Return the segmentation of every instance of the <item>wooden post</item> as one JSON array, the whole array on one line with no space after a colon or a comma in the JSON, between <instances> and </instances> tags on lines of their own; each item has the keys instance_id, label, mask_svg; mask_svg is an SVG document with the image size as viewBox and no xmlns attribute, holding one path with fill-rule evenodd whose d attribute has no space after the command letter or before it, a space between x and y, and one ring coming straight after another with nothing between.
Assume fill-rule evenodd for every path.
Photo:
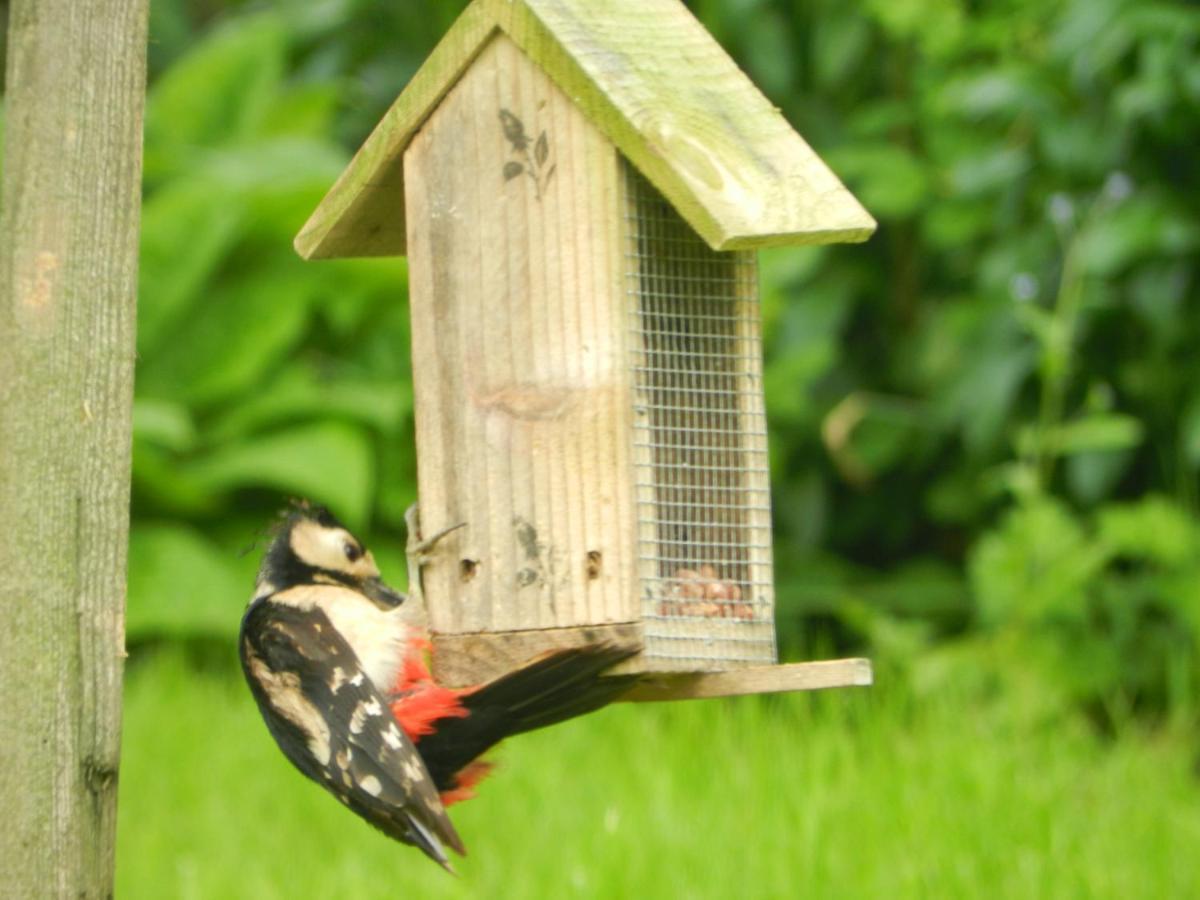
<instances>
[{"instance_id":1,"label":"wooden post","mask_svg":"<svg viewBox=\"0 0 1200 900\"><path fill-rule=\"evenodd\" d=\"M9 11L5 148L0 199L0 585L0 680L6 691L0 706L0 864L6 897L112 897L128 512L137 261L148 0L14 0Z\"/></svg>"}]
</instances>

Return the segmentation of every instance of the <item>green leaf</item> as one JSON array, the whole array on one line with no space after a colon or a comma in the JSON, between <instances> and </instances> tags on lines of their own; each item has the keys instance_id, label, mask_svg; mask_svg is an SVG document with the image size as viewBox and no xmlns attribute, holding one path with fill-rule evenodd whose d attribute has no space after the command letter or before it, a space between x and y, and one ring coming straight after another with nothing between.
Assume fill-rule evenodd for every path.
<instances>
[{"instance_id":1,"label":"green leaf","mask_svg":"<svg viewBox=\"0 0 1200 900\"><path fill-rule=\"evenodd\" d=\"M229 204L245 209L247 223L247 241L257 239L268 246L271 256L294 257L291 245L296 232L343 169L346 159L344 151L330 141L289 136L258 140L233 148L222 148L203 154L199 159L196 178L202 178L228 199Z\"/></svg>"},{"instance_id":2,"label":"green leaf","mask_svg":"<svg viewBox=\"0 0 1200 900\"><path fill-rule=\"evenodd\" d=\"M195 426L187 409L181 404L169 401L144 398L136 398L133 407L133 435L135 441L144 441L172 451L184 451L192 448L196 438Z\"/></svg>"},{"instance_id":3,"label":"green leaf","mask_svg":"<svg viewBox=\"0 0 1200 900\"><path fill-rule=\"evenodd\" d=\"M777 11L763 7L758 13L743 20L739 29L739 37L744 41L746 46L754 48L754 52L746 57L745 64L754 81L769 96L783 96L788 92L794 76L795 56L789 43L788 23L782 19Z\"/></svg>"},{"instance_id":4,"label":"green leaf","mask_svg":"<svg viewBox=\"0 0 1200 900\"><path fill-rule=\"evenodd\" d=\"M190 149L243 140L257 132L281 92L288 33L284 23L276 14L265 14L243 16L211 31L207 38L168 70L153 87L148 98L146 112L146 174L151 181L165 173L182 170L188 163Z\"/></svg>"},{"instance_id":5,"label":"green leaf","mask_svg":"<svg viewBox=\"0 0 1200 900\"><path fill-rule=\"evenodd\" d=\"M1107 122L1099 118L1058 116L1037 131L1037 141L1047 162L1052 166L1075 175L1096 179L1102 178L1118 164L1127 138L1123 129L1109 127Z\"/></svg>"},{"instance_id":6,"label":"green leaf","mask_svg":"<svg viewBox=\"0 0 1200 900\"><path fill-rule=\"evenodd\" d=\"M997 192L1007 187L1030 169L1032 162L1028 152L1024 147L990 147L984 152L956 159L950 170L950 184L956 194L966 197L976 197Z\"/></svg>"},{"instance_id":7,"label":"green leaf","mask_svg":"<svg viewBox=\"0 0 1200 900\"><path fill-rule=\"evenodd\" d=\"M1107 549L1089 539L1082 526L1062 504L1048 498L1036 498L1008 513L999 528L986 534L971 550L968 568L971 583L977 598L981 619L988 625L1044 622L1050 619L1082 621L1087 617L1087 588L1107 562Z\"/></svg>"},{"instance_id":8,"label":"green leaf","mask_svg":"<svg viewBox=\"0 0 1200 900\"><path fill-rule=\"evenodd\" d=\"M146 396L179 398L193 404L206 404L245 392L261 379L266 370L300 340L309 316L309 303L316 286L299 260L283 257L273 266L261 266L236 281L216 286L177 329L158 354L146 360L139 374L139 386Z\"/></svg>"},{"instance_id":9,"label":"green leaf","mask_svg":"<svg viewBox=\"0 0 1200 900\"><path fill-rule=\"evenodd\" d=\"M958 380L942 387L945 393L936 401L942 415L957 423L961 429L968 450L978 453L995 444L1003 433L1010 416L1019 390L1032 371L1036 357L1032 349L994 339L983 345L966 360Z\"/></svg>"},{"instance_id":10,"label":"green leaf","mask_svg":"<svg viewBox=\"0 0 1200 900\"><path fill-rule=\"evenodd\" d=\"M1095 414L1076 420L1063 423L1049 430L1045 438L1046 446L1053 452L1064 455L1087 452L1124 450L1137 446L1142 441L1143 427L1140 421L1132 416L1120 414Z\"/></svg>"},{"instance_id":11,"label":"green leaf","mask_svg":"<svg viewBox=\"0 0 1200 900\"><path fill-rule=\"evenodd\" d=\"M958 568L932 558L918 558L887 572L886 578L870 581L858 587L858 591L872 608L900 615L919 616L965 616L970 611L970 596L965 579Z\"/></svg>"},{"instance_id":12,"label":"green leaf","mask_svg":"<svg viewBox=\"0 0 1200 900\"><path fill-rule=\"evenodd\" d=\"M832 9L817 21L815 38L810 46L813 57L814 76L818 84L827 90L834 89L852 73L858 69L870 45L871 32L869 22L850 6L837 9Z\"/></svg>"},{"instance_id":13,"label":"green leaf","mask_svg":"<svg viewBox=\"0 0 1200 900\"><path fill-rule=\"evenodd\" d=\"M986 198L948 197L929 208L922 220L922 232L939 251L961 252L963 246L988 234L996 228L995 204Z\"/></svg>"},{"instance_id":14,"label":"green leaf","mask_svg":"<svg viewBox=\"0 0 1200 900\"><path fill-rule=\"evenodd\" d=\"M811 424L820 411L811 390L813 383L826 374L837 359L837 336L850 308L832 292L818 289L810 292L803 303L789 303L780 314L779 324L764 371L764 383L767 407L776 423Z\"/></svg>"},{"instance_id":15,"label":"green leaf","mask_svg":"<svg viewBox=\"0 0 1200 900\"><path fill-rule=\"evenodd\" d=\"M1053 312L1043 307L1027 302L1022 302L1014 307L1014 316L1044 348L1056 346L1057 332L1060 326Z\"/></svg>"},{"instance_id":16,"label":"green leaf","mask_svg":"<svg viewBox=\"0 0 1200 900\"><path fill-rule=\"evenodd\" d=\"M1137 260L1152 256L1180 256L1194 252L1200 244L1200 226L1171 201L1155 196L1135 196L1090 222L1078 237L1078 259L1087 272L1100 276L1112 276Z\"/></svg>"},{"instance_id":17,"label":"green leaf","mask_svg":"<svg viewBox=\"0 0 1200 900\"><path fill-rule=\"evenodd\" d=\"M975 119L997 116L1007 120L1024 113L1044 111L1047 105L1046 89L1039 79L1044 77L1041 73L1025 65L990 68L982 72L972 71L949 80L935 95L939 106L943 111Z\"/></svg>"},{"instance_id":18,"label":"green leaf","mask_svg":"<svg viewBox=\"0 0 1200 900\"><path fill-rule=\"evenodd\" d=\"M1183 413L1180 423L1180 439L1184 456L1187 462L1192 469L1200 468L1200 391L1192 396Z\"/></svg>"},{"instance_id":19,"label":"green leaf","mask_svg":"<svg viewBox=\"0 0 1200 900\"><path fill-rule=\"evenodd\" d=\"M131 641L159 636L181 637L208 636L231 637L237 633L241 614L253 586L240 580L232 560L192 527L172 523L140 521L132 526L130 534L126 634Z\"/></svg>"},{"instance_id":20,"label":"green leaf","mask_svg":"<svg viewBox=\"0 0 1200 900\"><path fill-rule=\"evenodd\" d=\"M830 165L851 188L867 208L880 218L901 218L914 214L926 203L930 188L924 161L905 148L894 144L864 143L851 147L842 147L829 154Z\"/></svg>"},{"instance_id":21,"label":"green leaf","mask_svg":"<svg viewBox=\"0 0 1200 900\"><path fill-rule=\"evenodd\" d=\"M208 515L218 512L221 499L204 485L189 477L179 464L177 455L166 450L152 442L134 438L132 458L132 483L136 521L137 510L152 509L158 514L170 513L184 518Z\"/></svg>"},{"instance_id":22,"label":"green leaf","mask_svg":"<svg viewBox=\"0 0 1200 900\"><path fill-rule=\"evenodd\" d=\"M260 139L233 148L216 148L201 155L199 175L211 184L220 186L234 196L244 196L253 203L274 197L304 194L307 200L317 191L317 200L328 188L330 180L339 176L346 162L345 153L331 141L288 134Z\"/></svg>"},{"instance_id":23,"label":"green leaf","mask_svg":"<svg viewBox=\"0 0 1200 900\"><path fill-rule=\"evenodd\" d=\"M1128 296L1131 308L1152 328L1159 340L1168 344L1177 333L1179 318L1189 293L1193 269L1193 261L1185 259L1166 261L1155 260L1139 267L1130 280Z\"/></svg>"},{"instance_id":24,"label":"green leaf","mask_svg":"<svg viewBox=\"0 0 1200 900\"><path fill-rule=\"evenodd\" d=\"M1108 451L1084 451L1069 456L1066 463L1066 477L1073 497L1085 504L1096 504L1109 496L1123 475L1128 471L1134 455L1130 450L1112 450Z\"/></svg>"},{"instance_id":25,"label":"green leaf","mask_svg":"<svg viewBox=\"0 0 1200 900\"><path fill-rule=\"evenodd\" d=\"M320 379L306 366L295 363L284 370L278 378L257 390L244 401L232 407L206 430L206 437L215 442L237 440L257 431L308 418L348 419L370 426L385 434L393 433L411 408L411 390L408 384L367 381L353 378Z\"/></svg>"},{"instance_id":26,"label":"green leaf","mask_svg":"<svg viewBox=\"0 0 1200 900\"><path fill-rule=\"evenodd\" d=\"M207 457L183 467L182 476L212 492L221 493L243 488L267 488L310 499L328 505L353 528L360 528L368 521L374 484L374 467L371 443L361 429L338 422L326 421L292 428L221 448Z\"/></svg>"},{"instance_id":27,"label":"green leaf","mask_svg":"<svg viewBox=\"0 0 1200 900\"><path fill-rule=\"evenodd\" d=\"M334 335L340 339L353 338L361 341L360 329L366 328L366 334L373 335L381 331L393 342L393 355L408 335L407 288L407 261L402 257L388 257L324 261L313 270L324 278L319 305L321 316ZM399 308L403 315L393 318L388 316L388 305ZM403 333L393 326L403 325Z\"/></svg>"},{"instance_id":28,"label":"green leaf","mask_svg":"<svg viewBox=\"0 0 1200 900\"><path fill-rule=\"evenodd\" d=\"M1148 496L1132 503L1109 506L1100 513L1098 520L1098 536L1115 555L1153 561L1168 566L1195 565L1200 551L1200 529L1187 512L1168 499L1160 496Z\"/></svg>"},{"instance_id":29,"label":"green leaf","mask_svg":"<svg viewBox=\"0 0 1200 900\"><path fill-rule=\"evenodd\" d=\"M137 340L140 354L147 356L155 352L162 341L170 336L172 326L188 314L238 238L244 213L241 205L232 202L223 192L207 182L182 180L155 191L143 204L142 217Z\"/></svg>"},{"instance_id":30,"label":"green leaf","mask_svg":"<svg viewBox=\"0 0 1200 900\"><path fill-rule=\"evenodd\" d=\"M267 111L262 123L261 132L264 136L306 137L328 141L333 130L334 117L342 97L336 86L329 84L316 85L306 85L290 90L275 101Z\"/></svg>"}]
</instances>

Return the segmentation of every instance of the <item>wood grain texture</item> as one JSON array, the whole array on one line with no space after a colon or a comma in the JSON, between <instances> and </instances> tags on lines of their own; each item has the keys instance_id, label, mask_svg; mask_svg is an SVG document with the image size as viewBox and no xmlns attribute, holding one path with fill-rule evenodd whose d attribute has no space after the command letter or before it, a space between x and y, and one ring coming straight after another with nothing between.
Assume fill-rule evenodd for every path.
<instances>
[{"instance_id":1,"label":"wood grain texture","mask_svg":"<svg viewBox=\"0 0 1200 900\"><path fill-rule=\"evenodd\" d=\"M635 702L710 698L717 697L872 685L873 677L871 662L866 659L846 659L743 668L724 672L647 677L621 700Z\"/></svg>"},{"instance_id":2,"label":"wood grain texture","mask_svg":"<svg viewBox=\"0 0 1200 900\"><path fill-rule=\"evenodd\" d=\"M405 231L391 198L404 191L401 158L413 135L495 32L501 29L582 109L587 117L672 203L713 249L865 240L875 229L874 220L678 0L476 0L462 15L391 108L296 238L297 251L306 258L403 254Z\"/></svg>"},{"instance_id":3,"label":"wood grain texture","mask_svg":"<svg viewBox=\"0 0 1200 900\"><path fill-rule=\"evenodd\" d=\"M432 548L421 569L430 627L443 634L520 630L634 621L636 610L629 437L630 391L625 359L618 216L618 166L614 149L557 88L502 34L488 45L412 142L405 157L420 523L423 535L466 523Z\"/></svg>"},{"instance_id":4,"label":"wood grain texture","mask_svg":"<svg viewBox=\"0 0 1200 900\"><path fill-rule=\"evenodd\" d=\"M638 624L623 624L496 633L453 635L433 634L432 669L435 680L445 686L459 688L477 685L513 671L541 654L555 650L606 643L619 647L637 648L641 646L641 632Z\"/></svg>"},{"instance_id":5,"label":"wood grain texture","mask_svg":"<svg viewBox=\"0 0 1200 900\"><path fill-rule=\"evenodd\" d=\"M7 524L0 550L0 678L7 689L0 720L4 750L0 773L2 894L14 897L111 897L119 748L135 313L148 0L15 0L10 9L0 247L0 520Z\"/></svg>"}]
</instances>

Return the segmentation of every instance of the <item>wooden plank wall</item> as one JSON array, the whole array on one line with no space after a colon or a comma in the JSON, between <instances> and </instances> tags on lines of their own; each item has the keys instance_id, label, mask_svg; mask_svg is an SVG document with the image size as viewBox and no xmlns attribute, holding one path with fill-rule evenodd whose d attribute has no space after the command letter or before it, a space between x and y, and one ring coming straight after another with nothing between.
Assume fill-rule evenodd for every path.
<instances>
[{"instance_id":1,"label":"wooden plank wall","mask_svg":"<svg viewBox=\"0 0 1200 900\"><path fill-rule=\"evenodd\" d=\"M624 349L618 160L616 152L561 91L507 38L498 34L485 48L413 140L404 157L421 527L426 536L461 522L466 524L436 545L422 575L433 632L461 634L634 621L636 617L635 543L629 438L630 392Z\"/></svg>"}]
</instances>

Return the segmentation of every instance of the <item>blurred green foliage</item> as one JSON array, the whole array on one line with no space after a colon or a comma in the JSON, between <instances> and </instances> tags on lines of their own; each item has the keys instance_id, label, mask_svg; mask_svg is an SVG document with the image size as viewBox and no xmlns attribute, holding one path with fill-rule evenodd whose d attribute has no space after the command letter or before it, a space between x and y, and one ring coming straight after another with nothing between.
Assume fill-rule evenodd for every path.
<instances>
[{"instance_id":1,"label":"blurred green foliage","mask_svg":"<svg viewBox=\"0 0 1200 900\"><path fill-rule=\"evenodd\" d=\"M1064 698L1110 717L1129 709L1188 709L1200 684L1197 489L1200 448L1200 317L1196 312L1200 215L1200 7L1166 0L869 0L694 0L692 9L881 222L869 245L769 252L762 264L781 636L788 651L865 648L933 683L964 646L972 665L1027 670ZM373 0L157 0L153 5L139 329L129 630L132 642L164 635L231 634L255 562L238 555L288 494L328 502L355 527L373 530L385 571L398 572L403 510L415 499L404 260L301 264L290 240L357 146L460 10L463 2L379 4Z\"/></svg>"}]
</instances>

